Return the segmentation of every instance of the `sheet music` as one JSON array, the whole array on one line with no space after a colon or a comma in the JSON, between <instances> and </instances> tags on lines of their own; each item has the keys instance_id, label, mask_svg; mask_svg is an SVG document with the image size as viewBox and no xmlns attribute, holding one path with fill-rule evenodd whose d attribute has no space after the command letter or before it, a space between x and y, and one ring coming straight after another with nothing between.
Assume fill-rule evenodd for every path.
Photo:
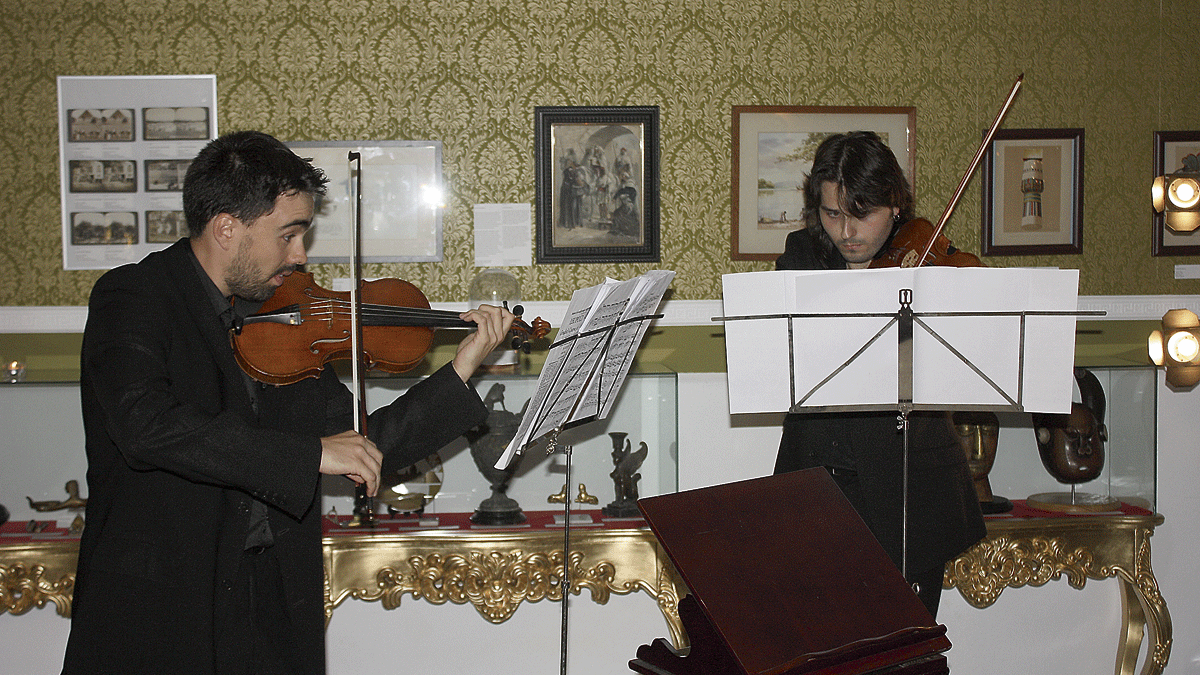
<instances>
[{"instance_id":1,"label":"sheet music","mask_svg":"<svg viewBox=\"0 0 1200 675\"><path fill-rule=\"evenodd\" d=\"M788 411L793 404L815 408L836 406L885 407L897 402L897 326L892 321L899 306L898 289L913 289L912 309L925 326L914 326L914 405L952 409L973 406L1002 407L1017 399L1026 412L1069 412L1076 326L1078 270L927 267L923 268L846 271L789 271L734 274L724 276L725 316L818 315L790 319L776 317L725 322L731 413ZM972 316L935 316L945 312L968 313ZM834 316L849 313L881 316Z\"/></svg>"},{"instance_id":2,"label":"sheet music","mask_svg":"<svg viewBox=\"0 0 1200 675\"><path fill-rule=\"evenodd\" d=\"M609 411L632 362L637 347L650 321L633 321L621 324L622 320L653 314L675 273L655 270L626 281L606 279L602 284L575 291L556 338L556 346L549 351L534 394L514 438L496 464L497 469L506 467L519 450L538 438L567 423L592 417L603 418Z\"/></svg>"},{"instance_id":3,"label":"sheet music","mask_svg":"<svg viewBox=\"0 0 1200 675\"><path fill-rule=\"evenodd\" d=\"M651 316L655 313L667 288L675 275L674 271L655 270L616 285L604 303L610 312L623 304L623 308L615 322L597 322L597 327L607 327L617 323L606 346L604 360L590 381L580 404L568 422L593 416L599 419L606 418L614 403L621 384L625 379L632 364L637 348L650 324L649 320L633 320L639 317Z\"/></svg>"}]
</instances>

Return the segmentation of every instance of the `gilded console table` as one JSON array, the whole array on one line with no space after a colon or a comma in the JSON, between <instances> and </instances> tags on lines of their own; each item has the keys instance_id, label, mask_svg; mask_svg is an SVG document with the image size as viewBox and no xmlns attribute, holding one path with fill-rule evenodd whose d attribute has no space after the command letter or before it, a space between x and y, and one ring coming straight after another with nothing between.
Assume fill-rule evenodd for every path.
<instances>
[{"instance_id":1,"label":"gilded console table","mask_svg":"<svg viewBox=\"0 0 1200 675\"><path fill-rule=\"evenodd\" d=\"M326 570L326 618L347 598L380 603L386 610L398 607L405 594L436 604L470 602L489 622L500 623L511 617L521 603L561 599L562 528L549 525L550 513L531 513L528 528L472 528L464 514L440 515L434 527L394 520L369 533L331 525L323 539ZM1171 620L1151 567L1150 537L1163 516L1129 506L1119 514L1057 516L1033 511L1018 501L1012 515L987 517L988 537L947 566L945 588L955 588L976 608L990 607L1006 587L1040 586L1065 576L1072 587L1083 589L1087 579L1101 580L1116 577L1120 586L1124 616L1116 663L1116 675L1134 675L1142 641L1149 632L1150 648L1141 675L1162 674L1170 654L1172 635ZM589 592L594 602L605 603L611 595L643 591L657 602L676 646L687 644L676 609L684 587L653 534L636 521L614 526L573 527L570 547L571 593ZM26 536L15 522L0 527L0 610L19 615L52 602L60 615L69 617L78 537L54 530Z\"/></svg>"},{"instance_id":2,"label":"gilded console table","mask_svg":"<svg viewBox=\"0 0 1200 675\"><path fill-rule=\"evenodd\" d=\"M512 616L522 602L562 599L563 528L554 524L554 513L528 513L529 523L515 528L473 527L466 514L444 514L423 518L381 519L379 527L368 531L339 526L346 520L327 518L323 543L326 573L325 606L327 622L335 608L348 598L380 602L385 609L396 609L405 593L434 604L471 603L487 621L500 624ZM604 605L612 594L623 595L642 590L656 601L677 646L685 640L676 609L682 587L664 551L640 519L607 521L591 510L592 523L572 525L570 546L571 593L589 592L593 601ZM25 524L8 522L0 530L0 611L19 615L52 602L61 616L70 617L79 537L53 526L30 534Z\"/></svg>"},{"instance_id":3,"label":"gilded console table","mask_svg":"<svg viewBox=\"0 0 1200 675\"><path fill-rule=\"evenodd\" d=\"M79 541L77 536L69 535L65 530L42 535L37 534L23 535L15 523L7 523L0 532L0 614L6 611L15 615L24 614L34 607L41 608L52 602L58 614L64 617L70 617L76 563L78 556Z\"/></svg>"},{"instance_id":4,"label":"gilded console table","mask_svg":"<svg viewBox=\"0 0 1200 675\"><path fill-rule=\"evenodd\" d=\"M1172 639L1171 619L1152 570L1150 539L1156 526L1163 522L1163 515L1124 505L1121 512L1098 515L1054 514L1033 510L1018 500L1011 514L987 517L987 537L947 566L943 587L956 588L971 605L984 609L995 602L1005 587L1040 586L1064 576L1072 587L1082 589L1088 579L1101 580L1115 577L1119 583L1124 617L1116 660L1116 675L1134 675L1143 638L1149 633L1150 647L1141 675L1157 675L1163 672L1170 654Z\"/></svg>"},{"instance_id":5,"label":"gilded console table","mask_svg":"<svg viewBox=\"0 0 1200 675\"><path fill-rule=\"evenodd\" d=\"M471 527L466 514L441 514L436 527L411 528L388 526L366 533L345 528L327 528L324 543L326 559L326 618L347 598L381 603L386 610L398 607L404 594L436 604L471 604L488 621L499 624L510 618L522 602L562 599L563 527L554 525L552 512L527 513L529 523L522 528ZM590 511L594 518L591 525L572 525L569 547L571 590L576 595L588 590L594 603L606 604L611 594L623 595L641 590L654 599L666 620L675 644L684 644L683 630L676 608L683 586L657 540L640 519L604 525L597 511Z\"/></svg>"}]
</instances>

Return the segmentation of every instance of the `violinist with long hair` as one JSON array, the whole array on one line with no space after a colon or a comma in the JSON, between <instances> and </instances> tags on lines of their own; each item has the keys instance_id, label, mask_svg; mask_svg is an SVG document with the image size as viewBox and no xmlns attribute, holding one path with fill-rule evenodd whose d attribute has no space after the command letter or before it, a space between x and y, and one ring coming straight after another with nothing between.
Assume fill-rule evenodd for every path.
<instances>
[{"instance_id":1,"label":"violinist with long hair","mask_svg":"<svg viewBox=\"0 0 1200 675\"><path fill-rule=\"evenodd\" d=\"M190 164L182 192L189 237L136 263L112 269L98 280L91 294L81 356L81 392L88 464L89 497L81 542L64 673L153 673L314 675L325 672L321 475L347 476L375 494L382 474L422 459L486 419L487 409L466 380L506 335L515 317L505 309L484 306L460 315L478 328L463 340L453 361L371 415L365 436L354 431L353 396L330 368L293 384L267 386L252 380L239 368L230 340L230 328L266 301L306 257L303 239L313 220L315 199L325 192L324 174L269 135L253 131L228 134L208 144Z\"/></svg>"},{"instance_id":2,"label":"violinist with long hair","mask_svg":"<svg viewBox=\"0 0 1200 675\"><path fill-rule=\"evenodd\" d=\"M967 462L943 413L914 413L910 416L907 566L902 559L904 546L903 437L897 426L895 413L810 413L786 415L775 470L775 474L824 466L899 569L904 569L926 607L936 618L945 564L985 535L985 528ZM891 149L874 133L860 131L830 136L817 148L812 168L804 183L804 228L789 233L784 254L777 259L776 269L864 269L885 251L898 229L914 218L912 191Z\"/></svg>"}]
</instances>

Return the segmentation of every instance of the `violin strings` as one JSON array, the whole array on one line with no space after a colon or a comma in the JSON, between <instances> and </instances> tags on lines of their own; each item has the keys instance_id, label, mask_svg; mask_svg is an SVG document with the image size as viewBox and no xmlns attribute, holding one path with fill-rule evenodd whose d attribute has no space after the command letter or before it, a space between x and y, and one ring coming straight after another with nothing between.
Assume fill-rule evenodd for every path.
<instances>
[{"instance_id":1,"label":"violin strings","mask_svg":"<svg viewBox=\"0 0 1200 675\"><path fill-rule=\"evenodd\" d=\"M412 325L460 327L471 323L462 320L457 312L415 307L402 307L369 303L362 305L362 314L364 322L368 325L388 324L388 322ZM302 312L312 318L330 318L349 319L351 311L351 303L344 300L326 299L302 305Z\"/></svg>"}]
</instances>

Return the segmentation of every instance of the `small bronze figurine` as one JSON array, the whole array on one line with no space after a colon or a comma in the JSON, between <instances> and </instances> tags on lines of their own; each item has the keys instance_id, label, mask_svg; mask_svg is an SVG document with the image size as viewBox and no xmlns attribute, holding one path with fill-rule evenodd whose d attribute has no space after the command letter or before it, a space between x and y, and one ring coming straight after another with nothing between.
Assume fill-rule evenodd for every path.
<instances>
[{"instance_id":1,"label":"small bronze figurine","mask_svg":"<svg viewBox=\"0 0 1200 675\"><path fill-rule=\"evenodd\" d=\"M609 432L613 445L612 457L615 468L610 474L614 482L615 490L615 500L601 510L606 516L619 518L634 517L640 514L636 503L638 499L638 483L642 475L637 472L648 454L648 447L645 442L640 442L637 452L631 452L631 444L626 438L627 432Z\"/></svg>"},{"instance_id":2,"label":"small bronze figurine","mask_svg":"<svg viewBox=\"0 0 1200 675\"><path fill-rule=\"evenodd\" d=\"M69 480L64 487L69 497L65 500L53 501L41 501L35 502L31 497L27 497L30 507L39 512L45 512L66 509L83 509L86 505L86 499L81 498L79 494L79 486L77 480Z\"/></svg>"}]
</instances>

